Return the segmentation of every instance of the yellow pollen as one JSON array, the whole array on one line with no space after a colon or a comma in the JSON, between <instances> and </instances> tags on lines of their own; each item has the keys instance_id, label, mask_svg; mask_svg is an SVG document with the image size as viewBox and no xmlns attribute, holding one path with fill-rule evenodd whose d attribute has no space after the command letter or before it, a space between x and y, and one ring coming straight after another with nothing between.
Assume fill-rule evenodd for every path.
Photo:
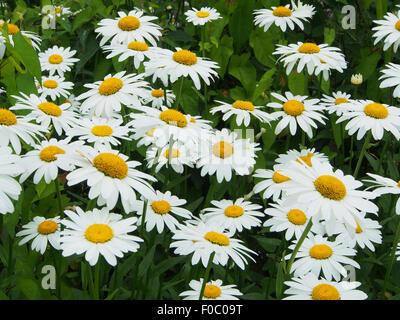
<instances>
[{"instance_id":1,"label":"yellow pollen","mask_svg":"<svg viewBox=\"0 0 400 320\"><path fill-rule=\"evenodd\" d=\"M228 246L230 243L230 241L228 237L223 234L212 231L209 231L211 232L207 232L204 236L204 239L214 244L216 244L222 246Z\"/></svg>"},{"instance_id":2,"label":"yellow pollen","mask_svg":"<svg viewBox=\"0 0 400 320\"><path fill-rule=\"evenodd\" d=\"M292 209L287 213L287 217L290 222L295 225L303 225L306 223L307 219L307 218L304 212L298 209Z\"/></svg>"},{"instance_id":3,"label":"yellow pollen","mask_svg":"<svg viewBox=\"0 0 400 320\"><path fill-rule=\"evenodd\" d=\"M196 119L192 117L191 116L190 122L192 123L196 123Z\"/></svg>"},{"instance_id":4,"label":"yellow pollen","mask_svg":"<svg viewBox=\"0 0 400 320\"><path fill-rule=\"evenodd\" d=\"M209 12L205 11L198 11L197 13L196 11L196 16L200 18L205 18L209 16L210 14Z\"/></svg>"},{"instance_id":5,"label":"yellow pollen","mask_svg":"<svg viewBox=\"0 0 400 320\"><path fill-rule=\"evenodd\" d=\"M19 27L17 25L9 23L7 23L8 29L8 34L11 35L17 34L19 31ZM5 23L1 23L0 25L0 29L2 29L4 24Z\"/></svg>"},{"instance_id":6,"label":"yellow pollen","mask_svg":"<svg viewBox=\"0 0 400 320\"><path fill-rule=\"evenodd\" d=\"M156 128L153 128L149 130L146 132L147 137L148 136L153 137L154 133L154 132Z\"/></svg>"},{"instance_id":7,"label":"yellow pollen","mask_svg":"<svg viewBox=\"0 0 400 320\"><path fill-rule=\"evenodd\" d=\"M386 119L389 113L388 109L383 105L379 103L370 103L364 107L364 113L370 117L377 119Z\"/></svg>"},{"instance_id":8,"label":"yellow pollen","mask_svg":"<svg viewBox=\"0 0 400 320\"><path fill-rule=\"evenodd\" d=\"M317 191L324 197L333 200L341 201L346 195L346 188L343 182L337 178L333 176L327 175L323 175L319 177L314 181L314 185Z\"/></svg>"},{"instance_id":9,"label":"yellow pollen","mask_svg":"<svg viewBox=\"0 0 400 320\"><path fill-rule=\"evenodd\" d=\"M121 79L112 77L103 81L100 85L98 89L100 94L106 96L111 95L117 92L121 89L123 85L123 81Z\"/></svg>"},{"instance_id":10,"label":"yellow pollen","mask_svg":"<svg viewBox=\"0 0 400 320\"><path fill-rule=\"evenodd\" d=\"M327 64L325 63L327 62L322 59L320 59L320 62L323 64Z\"/></svg>"},{"instance_id":11,"label":"yellow pollen","mask_svg":"<svg viewBox=\"0 0 400 320\"><path fill-rule=\"evenodd\" d=\"M17 123L17 118L15 114L9 110L8 109L0 108L0 125L6 125L8 126L13 125Z\"/></svg>"},{"instance_id":12,"label":"yellow pollen","mask_svg":"<svg viewBox=\"0 0 400 320\"><path fill-rule=\"evenodd\" d=\"M356 222L357 227L355 231L357 234L360 233L362 233L363 230L362 229L357 221L358 220L355 220Z\"/></svg>"},{"instance_id":13,"label":"yellow pollen","mask_svg":"<svg viewBox=\"0 0 400 320\"><path fill-rule=\"evenodd\" d=\"M40 154L39 155L40 159L47 162L51 162L57 160L56 154L65 154L65 150L62 149L56 146L48 146L41 150Z\"/></svg>"},{"instance_id":14,"label":"yellow pollen","mask_svg":"<svg viewBox=\"0 0 400 320\"><path fill-rule=\"evenodd\" d=\"M236 100L232 105L234 108L243 110L254 111L255 109L255 108L252 102L248 101Z\"/></svg>"},{"instance_id":15,"label":"yellow pollen","mask_svg":"<svg viewBox=\"0 0 400 320\"><path fill-rule=\"evenodd\" d=\"M348 103L349 101L345 98L337 98L335 101L335 105L343 104L344 103Z\"/></svg>"},{"instance_id":16,"label":"yellow pollen","mask_svg":"<svg viewBox=\"0 0 400 320\"><path fill-rule=\"evenodd\" d=\"M399 32L400 30L400 20L398 20L395 25L395 27Z\"/></svg>"},{"instance_id":17,"label":"yellow pollen","mask_svg":"<svg viewBox=\"0 0 400 320\"><path fill-rule=\"evenodd\" d=\"M38 105L38 109L39 109L46 114L49 115L58 117L59 116L63 113L62 112L61 108L57 105L51 102L43 102Z\"/></svg>"},{"instance_id":18,"label":"yellow pollen","mask_svg":"<svg viewBox=\"0 0 400 320\"><path fill-rule=\"evenodd\" d=\"M231 157L234 152L234 150L233 146L229 142L221 141L216 143L215 143L213 147L213 153L215 156L223 159Z\"/></svg>"},{"instance_id":19,"label":"yellow pollen","mask_svg":"<svg viewBox=\"0 0 400 320\"><path fill-rule=\"evenodd\" d=\"M135 41L133 41L128 44L128 48L135 51L148 51L148 47L149 48L147 44L143 42Z\"/></svg>"},{"instance_id":20,"label":"yellow pollen","mask_svg":"<svg viewBox=\"0 0 400 320\"><path fill-rule=\"evenodd\" d=\"M224 212L225 216L233 218L237 218L243 215L244 213L244 209L240 206L234 205L232 205L225 208Z\"/></svg>"},{"instance_id":21,"label":"yellow pollen","mask_svg":"<svg viewBox=\"0 0 400 320\"><path fill-rule=\"evenodd\" d=\"M302 114L305 109L305 107L303 103L297 100L289 100L283 104L283 109L286 114L293 116L298 116Z\"/></svg>"},{"instance_id":22,"label":"yellow pollen","mask_svg":"<svg viewBox=\"0 0 400 320\"><path fill-rule=\"evenodd\" d=\"M58 230L58 224L55 222L51 220L46 220L44 221L38 225L37 231L41 234L46 235L53 233Z\"/></svg>"},{"instance_id":23,"label":"yellow pollen","mask_svg":"<svg viewBox=\"0 0 400 320\"><path fill-rule=\"evenodd\" d=\"M289 177L282 175L277 171L273 173L272 180L276 183L281 183L291 180Z\"/></svg>"},{"instance_id":24,"label":"yellow pollen","mask_svg":"<svg viewBox=\"0 0 400 320\"><path fill-rule=\"evenodd\" d=\"M93 159L93 163L95 167L106 175L115 178L122 179L126 177L128 173L128 167L126 163L122 158L115 154L111 153L101 153Z\"/></svg>"},{"instance_id":25,"label":"yellow pollen","mask_svg":"<svg viewBox=\"0 0 400 320\"><path fill-rule=\"evenodd\" d=\"M188 66L195 65L197 62L197 58L196 54L188 50L179 50L173 54L173 60L181 64L188 65Z\"/></svg>"},{"instance_id":26,"label":"yellow pollen","mask_svg":"<svg viewBox=\"0 0 400 320\"><path fill-rule=\"evenodd\" d=\"M56 14L57 12L58 14L61 13L61 8L59 7L55 7Z\"/></svg>"},{"instance_id":27,"label":"yellow pollen","mask_svg":"<svg viewBox=\"0 0 400 320\"><path fill-rule=\"evenodd\" d=\"M161 200L157 201L153 201L151 204L151 206L154 212L161 215L167 214L171 209L171 205L165 200Z\"/></svg>"},{"instance_id":28,"label":"yellow pollen","mask_svg":"<svg viewBox=\"0 0 400 320\"><path fill-rule=\"evenodd\" d=\"M400 187L400 180L399 180L397 186ZM1 123L1 120L0 120L0 123ZM1 119L1 118L0 118Z\"/></svg>"},{"instance_id":29,"label":"yellow pollen","mask_svg":"<svg viewBox=\"0 0 400 320\"><path fill-rule=\"evenodd\" d=\"M53 54L49 56L48 61L49 63L54 64L59 64L63 61L63 57L61 55L57 54Z\"/></svg>"},{"instance_id":30,"label":"yellow pollen","mask_svg":"<svg viewBox=\"0 0 400 320\"><path fill-rule=\"evenodd\" d=\"M171 158L178 158L180 154L180 153L178 149L174 149L174 148L170 151L172 151L171 154ZM168 159L169 157L169 149L167 149L164 153L164 157Z\"/></svg>"},{"instance_id":31,"label":"yellow pollen","mask_svg":"<svg viewBox=\"0 0 400 320\"><path fill-rule=\"evenodd\" d=\"M292 11L288 8L283 6L279 6L273 10L273 15L279 17L288 17L292 15Z\"/></svg>"},{"instance_id":32,"label":"yellow pollen","mask_svg":"<svg viewBox=\"0 0 400 320\"><path fill-rule=\"evenodd\" d=\"M106 125L97 125L92 127L91 131L94 135L102 137L106 136L110 136L113 132L113 129L110 127Z\"/></svg>"},{"instance_id":33,"label":"yellow pollen","mask_svg":"<svg viewBox=\"0 0 400 320\"><path fill-rule=\"evenodd\" d=\"M43 82L43 86L47 88L51 88L52 89L57 88L58 84L57 81L53 80L47 80Z\"/></svg>"},{"instance_id":34,"label":"yellow pollen","mask_svg":"<svg viewBox=\"0 0 400 320\"><path fill-rule=\"evenodd\" d=\"M314 245L309 251L310 256L316 259L320 259L319 260L323 259L327 259L333 254L332 248L325 244L317 244L319 245Z\"/></svg>"},{"instance_id":35,"label":"yellow pollen","mask_svg":"<svg viewBox=\"0 0 400 320\"><path fill-rule=\"evenodd\" d=\"M204 294L203 294L205 298L211 299L215 299L221 295L221 290L218 286L212 285L206 285L204 290Z\"/></svg>"},{"instance_id":36,"label":"yellow pollen","mask_svg":"<svg viewBox=\"0 0 400 320\"><path fill-rule=\"evenodd\" d=\"M152 96L158 98L163 97L164 95L164 90L160 89L155 89L157 90L153 90L151 93Z\"/></svg>"},{"instance_id":37,"label":"yellow pollen","mask_svg":"<svg viewBox=\"0 0 400 320\"><path fill-rule=\"evenodd\" d=\"M187 126L187 120L183 113L173 109L167 109L169 110L162 111L159 116L161 120L162 120L168 124L174 125L182 128Z\"/></svg>"},{"instance_id":38,"label":"yellow pollen","mask_svg":"<svg viewBox=\"0 0 400 320\"><path fill-rule=\"evenodd\" d=\"M310 167L312 167L311 158L315 155L311 153L309 153L305 156L300 156L296 161L299 163L303 164L299 159L300 159Z\"/></svg>"},{"instance_id":39,"label":"yellow pollen","mask_svg":"<svg viewBox=\"0 0 400 320\"><path fill-rule=\"evenodd\" d=\"M89 241L95 243L104 243L112 239L114 234L113 235L113 230L106 224L93 224L88 227L85 231L85 238Z\"/></svg>"},{"instance_id":40,"label":"yellow pollen","mask_svg":"<svg viewBox=\"0 0 400 320\"><path fill-rule=\"evenodd\" d=\"M338 290L333 286L329 284L319 284L313 288L311 296L312 296L312 300L340 300L340 295Z\"/></svg>"},{"instance_id":41,"label":"yellow pollen","mask_svg":"<svg viewBox=\"0 0 400 320\"><path fill-rule=\"evenodd\" d=\"M127 16L122 18L118 20L118 26L121 30L126 31L130 31L138 29L140 26L140 21L138 18L131 16Z\"/></svg>"},{"instance_id":42,"label":"yellow pollen","mask_svg":"<svg viewBox=\"0 0 400 320\"><path fill-rule=\"evenodd\" d=\"M318 45L314 43L304 43L298 48L298 52L306 54L312 54L319 53L320 51L320 49Z\"/></svg>"}]
</instances>

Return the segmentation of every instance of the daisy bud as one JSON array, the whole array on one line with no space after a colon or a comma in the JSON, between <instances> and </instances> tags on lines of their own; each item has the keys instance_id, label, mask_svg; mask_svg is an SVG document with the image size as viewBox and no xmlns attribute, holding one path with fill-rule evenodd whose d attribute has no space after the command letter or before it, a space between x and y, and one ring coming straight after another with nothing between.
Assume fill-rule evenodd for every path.
<instances>
[{"instance_id":1,"label":"daisy bud","mask_svg":"<svg viewBox=\"0 0 400 320\"><path fill-rule=\"evenodd\" d=\"M351 83L355 85L361 85L363 81L363 77L362 74L355 74L353 75L352 75L351 79Z\"/></svg>"}]
</instances>

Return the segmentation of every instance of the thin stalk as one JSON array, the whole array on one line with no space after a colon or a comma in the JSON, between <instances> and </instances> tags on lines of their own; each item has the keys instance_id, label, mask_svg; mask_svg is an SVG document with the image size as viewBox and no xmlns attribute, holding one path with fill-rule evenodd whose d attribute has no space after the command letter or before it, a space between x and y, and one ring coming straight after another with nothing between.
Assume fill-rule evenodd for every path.
<instances>
[{"instance_id":1,"label":"thin stalk","mask_svg":"<svg viewBox=\"0 0 400 320\"><path fill-rule=\"evenodd\" d=\"M176 108L179 109L179 107L181 104L182 92L184 77L182 76L180 80L179 90L177 99L176 100Z\"/></svg>"},{"instance_id":2,"label":"thin stalk","mask_svg":"<svg viewBox=\"0 0 400 320\"><path fill-rule=\"evenodd\" d=\"M365 155L365 153L369 145L370 140L371 136L371 132L370 130L367 134L367 136L365 139L364 144L361 151L356 167L353 176L355 178L357 178L358 173L361 166L362 161Z\"/></svg>"},{"instance_id":3,"label":"thin stalk","mask_svg":"<svg viewBox=\"0 0 400 320\"><path fill-rule=\"evenodd\" d=\"M143 203L143 208L141 222L141 230L142 236L145 232L145 221L147 209L148 199L145 199Z\"/></svg>"},{"instance_id":4,"label":"thin stalk","mask_svg":"<svg viewBox=\"0 0 400 320\"><path fill-rule=\"evenodd\" d=\"M202 299L204 295L204 292L206 284L207 283L213 260L215 255L215 251L213 252L212 252L209 258L207 267L205 272L201 289L200 293L199 300L203 300Z\"/></svg>"},{"instance_id":5,"label":"thin stalk","mask_svg":"<svg viewBox=\"0 0 400 320\"><path fill-rule=\"evenodd\" d=\"M206 25L205 23L201 30L201 42L202 46L201 51L202 57L205 57L205 47L206 29ZM206 112L208 112L208 108L207 93L207 85L208 84L204 83L204 96L205 108Z\"/></svg>"},{"instance_id":6,"label":"thin stalk","mask_svg":"<svg viewBox=\"0 0 400 320\"><path fill-rule=\"evenodd\" d=\"M63 211L62 200L60 188L60 183L59 178L58 176L55 180L55 185L57 196L57 200L59 212L60 217L63 218Z\"/></svg>"},{"instance_id":7,"label":"thin stalk","mask_svg":"<svg viewBox=\"0 0 400 320\"><path fill-rule=\"evenodd\" d=\"M95 300L99 300L100 298L100 275L101 259L99 259L99 260L95 266L94 283L94 298Z\"/></svg>"}]
</instances>

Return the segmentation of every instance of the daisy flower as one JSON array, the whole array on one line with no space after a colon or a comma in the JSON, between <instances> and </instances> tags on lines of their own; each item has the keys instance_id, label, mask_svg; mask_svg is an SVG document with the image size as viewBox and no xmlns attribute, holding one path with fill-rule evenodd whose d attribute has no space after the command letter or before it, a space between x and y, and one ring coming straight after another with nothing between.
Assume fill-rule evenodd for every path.
<instances>
[{"instance_id":1,"label":"daisy flower","mask_svg":"<svg viewBox=\"0 0 400 320\"><path fill-rule=\"evenodd\" d=\"M374 44L375 46L379 41L384 40L384 45L383 50L386 51L389 47L393 46L394 53L396 53L398 48L400 44L400 12L393 13L389 12L385 15L383 20L376 20L372 21L378 26L373 27L372 30L375 33L372 35L375 39Z\"/></svg>"},{"instance_id":2,"label":"daisy flower","mask_svg":"<svg viewBox=\"0 0 400 320\"><path fill-rule=\"evenodd\" d=\"M84 100L81 105L81 109L83 113L87 112L91 115L96 116L102 116L111 119L113 111L120 112L122 104L128 106L140 106L141 104L139 98L145 94L145 89L147 86L147 82L143 80L144 74L126 74L126 71L121 71L113 76L109 74L105 77L103 81L97 81L92 84L87 84L83 86L91 89L75 98L78 100Z\"/></svg>"},{"instance_id":3,"label":"daisy flower","mask_svg":"<svg viewBox=\"0 0 400 320\"><path fill-rule=\"evenodd\" d=\"M21 150L21 141L22 141L31 146L35 145L35 140L37 141L39 137L43 137L43 133L49 132L46 128L29 122L24 116L18 116L11 111L7 109L0 108L0 147L7 147L10 143L13 149L16 154L20 154Z\"/></svg>"},{"instance_id":4,"label":"daisy flower","mask_svg":"<svg viewBox=\"0 0 400 320\"><path fill-rule=\"evenodd\" d=\"M186 20L188 22L193 24L194 25L205 25L207 22L216 20L222 18L217 10L213 8L207 7L203 7L199 10L195 9L197 8L192 8L192 9L185 12Z\"/></svg>"},{"instance_id":5,"label":"daisy flower","mask_svg":"<svg viewBox=\"0 0 400 320\"><path fill-rule=\"evenodd\" d=\"M65 219L61 222L66 228L62 231L60 240L61 244L62 254L65 257L75 254L80 254L85 253L85 259L92 266L96 265L100 253L111 266L115 266L118 263L116 257L122 258L124 253L137 251L139 247L138 243L143 241L141 238L128 234L136 230L137 217L133 217L122 219L122 215L110 212L105 208L84 212L81 208L76 207L76 212L65 210L64 212L70 219Z\"/></svg>"},{"instance_id":6,"label":"daisy flower","mask_svg":"<svg viewBox=\"0 0 400 320\"><path fill-rule=\"evenodd\" d=\"M345 127L348 131L348 135L350 136L357 132L357 140L362 139L369 130L375 140L382 140L385 130L391 132L398 141L400 138L400 112L399 108L376 102L369 100L357 100L345 106L342 115L337 121L337 123L349 120Z\"/></svg>"},{"instance_id":7,"label":"daisy flower","mask_svg":"<svg viewBox=\"0 0 400 320\"><path fill-rule=\"evenodd\" d=\"M19 32L21 32L22 36L29 39L29 42L36 51L40 51L40 44L42 40L40 38L36 33L29 31L20 30L20 28L16 25L11 23L6 23L5 21L0 19L0 29L1 31L5 23L6 24L7 24L8 30L9 40L11 45L14 46L14 42L13 37L15 35Z\"/></svg>"},{"instance_id":8,"label":"daisy flower","mask_svg":"<svg viewBox=\"0 0 400 320\"><path fill-rule=\"evenodd\" d=\"M217 131L200 141L200 146L199 159L197 163L197 168L201 168L201 176L217 174L216 175L217 180L220 184L223 180L230 181L232 177L232 170L236 174L241 176L248 175L251 173L256 162L256 151L261 149L257 146L260 144L250 142L250 139L239 139L236 132L231 132L227 129L222 129L221 131Z\"/></svg>"},{"instance_id":9,"label":"daisy flower","mask_svg":"<svg viewBox=\"0 0 400 320\"><path fill-rule=\"evenodd\" d=\"M347 272L342 264L350 265L356 268L360 268L359 264L348 256L356 256L356 250L351 248L347 245L336 240L334 241L330 241L326 238L318 234L316 235L309 234L300 247L293 264L291 270L295 277L303 276L310 272L314 274L318 277L322 271L325 278L330 282L332 278L339 282L341 274L344 278L347 276ZM289 249L294 250L296 244L289 246ZM289 259L292 254L288 254L284 259Z\"/></svg>"},{"instance_id":10,"label":"daisy flower","mask_svg":"<svg viewBox=\"0 0 400 320\"><path fill-rule=\"evenodd\" d=\"M283 196L285 186L290 179L289 177L285 176L282 170L277 170L277 167L274 166L274 170L266 169L257 169L253 175L254 178L264 179L255 185L253 189L254 193L259 193L264 191L262 197L265 199L272 197L275 203L280 197L282 193Z\"/></svg>"},{"instance_id":11,"label":"daisy flower","mask_svg":"<svg viewBox=\"0 0 400 320\"><path fill-rule=\"evenodd\" d=\"M216 62L212 61L205 57L199 57L194 53L186 49L176 48L176 52L166 49L164 49L157 54L152 56L150 60L144 63L146 76L153 76L153 83L158 77L163 81L164 86L168 86L168 78L172 84L182 76L186 78L190 77L198 91L201 87L201 78L208 87L210 84L210 80L214 77L218 77L218 73L214 69L220 68Z\"/></svg>"},{"instance_id":12,"label":"daisy flower","mask_svg":"<svg viewBox=\"0 0 400 320\"><path fill-rule=\"evenodd\" d=\"M22 183L34 172L35 172L33 179L34 184L38 184L43 177L47 185L52 181L58 178L59 169L66 171L72 171L75 167L74 163L78 156L75 151L76 148L81 148L83 144L81 141L69 142L69 139L59 140L53 138L51 139L42 141L40 145L34 146L34 150L30 151L21 157L20 165L24 168L24 172L20 177L19 181Z\"/></svg>"},{"instance_id":13,"label":"daisy flower","mask_svg":"<svg viewBox=\"0 0 400 320\"><path fill-rule=\"evenodd\" d=\"M234 201L224 199L220 201L211 200L211 203L214 207L204 209L203 211L206 212L203 216L205 221L208 222L217 224L224 228L229 229L233 233L240 232L244 229L250 229L261 225L261 220L256 217L264 217L264 214L260 210L262 206L244 200L244 198L240 198Z\"/></svg>"},{"instance_id":14,"label":"daisy flower","mask_svg":"<svg viewBox=\"0 0 400 320\"><path fill-rule=\"evenodd\" d=\"M383 74L379 79L379 80L383 80L381 83L379 87L381 88L396 87L393 91L393 97L396 98L400 98L400 79L399 75L400 69L400 65L392 63L390 63L386 65L387 68L381 71Z\"/></svg>"},{"instance_id":15,"label":"daisy flower","mask_svg":"<svg viewBox=\"0 0 400 320\"><path fill-rule=\"evenodd\" d=\"M23 172L23 168L19 164L20 158L18 155L12 154L12 150L7 147L0 147L0 214L13 213L14 211L14 207L13 202L9 199L17 200L22 190L21 185L13 178L19 175Z\"/></svg>"},{"instance_id":16,"label":"daisy flower","mask_svg":"<svg viewBox=\"0 0 400 320\"><path fill-rule=\"evenodd\" d=\"M97 203L99 206L106 205L109 210L114 208L120 196L124 210L127 214L132 211L132 207L136 200L136 192L138 192L147 198L153 196L154 190L148 181L156 182L155 178L136 169L141 163L137 161L128 161L128 157L115 150L102 146L96 149L87 146L82 155L80 161L75 162L79 168L72 171L66 176L68 187L86 181L90 189L88 195L89 199L93 199L97 198Z\"/></svg>"},{"instance_id":17,"label":"daisy flower","mask_svg":"<svg viewBox=\"0 0 400 320\"><path fill-rule=\"evenodd\" d=\"M61 5L62 6L55 6L54 9L56 17L67 16L73 15L73 12L69 9L71 8L65 7Z\"/></svg>"},{"instance_id":18,"label":"daisy flower","mask_svg":"<svg viewBox=\"0 0 400 320\"><path fill-rule=\"evenodd\" d=\"M188 210L181 207L186 204L186 200L173 196L170 191L163 193L157 190L151 197L146 198L147 202L145 217L146 231L149 232L155 228L157 228L157 233L162 233L165 225L173 233L180 224L178 220L174 217L178 216L187 219L193 218L192 213ZM143 213L143 208L145 201L141 200L135 202L134 209L141 217ZM139 218L138 225L142 224L142 218Z\"/></svg>"},{"instance_id":19,"label":"daisy flower","mask_svg":"<svg viewBox=\"0 0 400 320\"><path fill-rule=\"evenodd\" d=\"M94 30L98 35L103 37L100 42L101 47L111 39L111 44L118 43L128 43L132 41L146 42L147 41L156 47L158 39L161 37L161 27L150 21L158 19L154 16L145 16L143 11L136 8L128 12L128 14L122 11L118 12L118 17L115 19L102 19L98 24L99 27Z\"/></svg>"},{"instance_id":20,"label":"daisy flower","mask_svg":"<svg viewBox=\"0 0 400 320\"><path fill-rule=\"evenodd\" d=\"M64 77L60 77L56 75L51 76L42 76L42 81L41 86L37 80L36 82L38 86L38 92L41 97L45 98L49 96L53 101L60 97L66 97L70 95L70 90L72 90L74 85L72 82L66 81Z\"/></svg>"},{"instance_id":21,"label":"daisy flower","mask_svg":"<svg viewBox=\"0 0 400 320\"><path fill-rule=\"evenodd\" d=\"M325 154L321 153L315 151L315 147L311 149L303 149L300 151L292 149L293 150L288 150L286 154L280 154L275 161L276 165L273 167L278 169L282 169L289 167L293 161L300 163L305 165L312 166L311 158L316 159L321 162L329 162L328 158Z\"/></svg>"},{"instance_id":22,"label":"daisy flower","mask_svg":"<svg viewBox=\"0 0 400 320\"><path fill-rule=\"evenodd\" d=\"M231 104L221 101L216 100L215 102L219 103L220 105L210 109L210 113L214 114L217 112L221 112L224 114L222 120L224 121L228 120L232 116L236 116L236 123L239 127L243 122L246 127L248 127L250 123L250 115L253 116L263 123L267 123L276 119L270 115L270 114L260 110L263 106L256 106L250 101L237 100Z\"/></svg>"},{"instance_id":23,"label":"daisy flower","mask_svg":"<svg viewBox=\"0 0 400 320\"><path fill-rule=\"evenodd\" d=\"M334 47L330 47L326 44L319 44L306 42L306 43L299 42L296 44L290 44L287 46L281 45L277 45L277 49L272 53L275 55L280 55L279 61L283 61L286 68L287 76L291 73L295 65L297 64L297 72L301 72L306 67L308 74L313 75L316 67L326 63L331 69L334 69L340 72L347 68L347 63L344 58L344 55L341 53L339 48Z\"/></svg>"},{"instance_id":24,"label":"daisy flower","mask_svg":"<svg viewBox=\"0 0 400 320\"><path fill-rule=\"evenodd\" d=\"M283 282L289 288L283 293L289 296L283 299L286 300L364 300L369 297L362 291L355 289L361 285L361 282L355 282L343 281L339 282L329 281L325 279L320 279L312 273L310 273L299 278L294 278L290 281Z\"/></svg>"},{"instance_id":25,"label":"daisy flower","mask_svg":"<svg viewBox=\"0 0 400 320\"><path fill-rule=\"evenodd\" d=\"M59 47L55 45L51 48L50 48L43 52L39 52L39 59L41 66L42 71L49 71L50 77L56 73L63 78L64 72L71 71L71 67L80 59L72 57L76 54L76 50L71 50L69 46L68 48Z\"/></svg>"},{"instance_id":26,"label":"daisy flower","mask_svg":"<svg viewBox=\"0 0 400 320\"><path fill-rule=\"evenodd\" d=\"M315 13L315 8L310 5L303 5L299 0L297 6L293 0L292 1L292 9L290 9L290 5L274 7L270 9L260 9L254 11L255 16L254 23L256 26L263 27L265 32L269 29L272 24L274 24L282 30L282 32L285 32L288 26L293 31L296 23L301 30L305 30L302 21L307 21L312 18Z\"/></svg>"},{"instance_id":27,"label":"daisy flower","mask_svg":"<svg viewBox=\"0 0 400 320\"><path fill-rule=\"evenodd\" d=\"M164 90L160 88L158 89L152 89L148 91L146 95L142 97L143 104L151 104L152 107L155 108L161 109L162 105L163 106L170 108L174 102L176 98L172 90ZM165 100L165 96L166 94L166 98Z\"/></svg>"},{"instance_id":28,"label":"daisy flower","mask_svg":"<svg viewBox=\"0 0 400 320\"><path fill-rule=\"evenodd\" d=\"M296 133L298 125L311 139L313 136L312 128L317 128L317 125L315 121L325 124L326 117L323 115L324 107L319 104L321 100L317 99L310 99L306 96L293 95L291 92L286 92L285 96L275 93L271 93L271 95L283 103L272 102L267 104L268 107L279 109L283 109L272 113L271 116L277 119L281 118L276 127L275 134L277 135L289 126L290 133L293 137Z\"/></svg>"},{"instance_id":29,"label":"daisy flower","mask_svg":"<svg viewBox=\"0 0 400 320\"><path fill-rule=\"evenodd\" d=\"M232 238L232 232L225 233L223 227L217 224L206 223L203 221L198 221L194 224L188 223L185 225L179 225L178 229L176 229L172 238L175 241L170 244L170 248L175 248L174 253L181 255L189 255L193 253L191 264L195 265L201 260L203 266L206 268L210 257L213 252L215 252L214 260L211 262L217 265L226 266L230 257L240 269L244 270L247 263L246 257L254 261L256 261L248 254L258 254L243 245L241 240Z\"/></svg>"},{"instance_id":30,"label":"daisy flower","mask_svg":"<svg viewBox=\"0 0 400 320\"><path fill-rule=\"evenodd\" d=\"M348 103L353 102L352 98L351 100L351 95L340 91L332 92L332 96L330 96L323 94L323 97L320 104L325 106L326 112L327 110L329 114L335 113L339 116L341 116L343 112L343 106L344 106Z\"/></svg>"},{"instance_id":31,"label":"daisy flower","mask_svg":"<svg viewBox=\"0 0 400 320\"><path fill-rule=\"evenodd\" d=\"M223 285L223 280L212 280L207 282L205 286L203 295L202 300L240 300L235 296L239 296L243 294L239 290L235 288L237 285ZM199 300L202 286L204 279L200 277L200 281L194 280L190 280L189 286L192 290L182 292L179 296L184 297L183 300Z\"/></svg>"},{"instance_id":32,"label":"daisy flower","mask_svg":"<svg viewBox=\"0 0 400 320\"><path fill-rule=\"evenodd\" d=\"M46 129L52 124L58 135L60 135L71 127L77 120L77 115L72 111L67 109L71 106L67 103L59 105L48 101L43 97L39 97L33 94L27 95L21 92L19 94L23 97L13 96L17 101L15 105L10 108L10 110L28 110L32 111L24 117L27 121L34 120Z\"/></svg>"},{"instance_id":33,"label":"daisy flower","mask_svg":"<svg viewBox=\"0 0 400 320\"><path fill-rule=\"evenodd\" d=\"M90 144L94 143L94 148L98 149L100 145L104 145L108 147L120 145L120 140L129 140L128 136L131 129L127 126L123 124L123 119L109 119L94 117L90 118L82 118L70 129L66 132L67 136L73 137L77 137L81 140L83 140Z\"/></svg>"},{"instance_id":34,"label":"daisy flower","mask_svg":"<svg viewBox=\"0 0 400 320\"><path fill-rule=\"evenodd\" d=\"M59 250L60 248L60 217L51 218L47 219L40 216L35 216L32 221L22 226L23 230L19 231L16 235L18 237L23 237L19 244L21 246L33 239L31 247L33 251L34 250L41 253L43 255L47 248L48 242L54 249Z\"/></svg>"}]
</instances>

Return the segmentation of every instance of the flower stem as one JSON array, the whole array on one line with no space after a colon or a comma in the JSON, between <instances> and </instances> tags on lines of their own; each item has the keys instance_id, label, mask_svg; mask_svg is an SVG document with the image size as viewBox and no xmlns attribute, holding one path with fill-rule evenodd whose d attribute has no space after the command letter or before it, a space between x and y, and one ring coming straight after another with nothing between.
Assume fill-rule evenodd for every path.
<instances>
[{"instance_id":1,"label":"flower stem","mask_svg":"<svg viewBox=\"0 0 400 320\"><path fill-rule=\"evenodd\" d=\"M57 196L57 200L58 204L59 214L62 219L63 216L63 211L62 200L60 188L60 183L59 178L58 176L55 180L55 185Z\"/></svg>"},{"instance_id":2,"label":"flower stem","mask_svg":"<svg viewBox=\"0 0 400 320\"><path fill-rule=\"evenodd\" d=\"M95 266L94 277L94 298L95 300L99 300L100 298L100 275L101 259L99 259L99 260Z\"/></svg>"},{"instance_id":3,"label":"flower stem","mask_svg":"<svg viewBox=\"0 0 400 320\"><path fill-rule=\"evenodd\" d=\"M141 232L143 236L145 232L145 221L147 209L148 199L145 199L143 203L143 208L141 220Z\"/></svg>"},{"instance_id":4,"label":"flower stem","mask_svg":"<svg viewBox=\"0 0 400 320\"><path fill-rule=\"evenodd\" d=\"M362 161L365 155L365 153L369 145L370 140L371 136L371 131L369 131L365 139L364 144L361 151L356 167L354 172L353 177L356 179L360 168L361 166Z\"/></svg>"},{"instance_id":5,"label":"flower stem","mask_svg":"<svg viewBox=\"0 0 400 320\"><path fill-rule=\"evenodd\" d=\"M182 90L183 86L184 78L185 77L181 76L179 90L179 95L177 99L177 109L179 109L180 104L181 106Z\"/></svg>"},{"instance_id":6,"label":"flower stem","mask_svg":"<svg viewBox=\"0 0 400 320\"><path fill-rule=\"evenodd\" d=\"M201 289L200 293L199 300L203 300L202 299L204 295L204 292L206 284L207 283L213 260L215 255L215 251L213 252L212 252L209 258L207 267L205 272Z\"/></svg>"}]
</instances>

